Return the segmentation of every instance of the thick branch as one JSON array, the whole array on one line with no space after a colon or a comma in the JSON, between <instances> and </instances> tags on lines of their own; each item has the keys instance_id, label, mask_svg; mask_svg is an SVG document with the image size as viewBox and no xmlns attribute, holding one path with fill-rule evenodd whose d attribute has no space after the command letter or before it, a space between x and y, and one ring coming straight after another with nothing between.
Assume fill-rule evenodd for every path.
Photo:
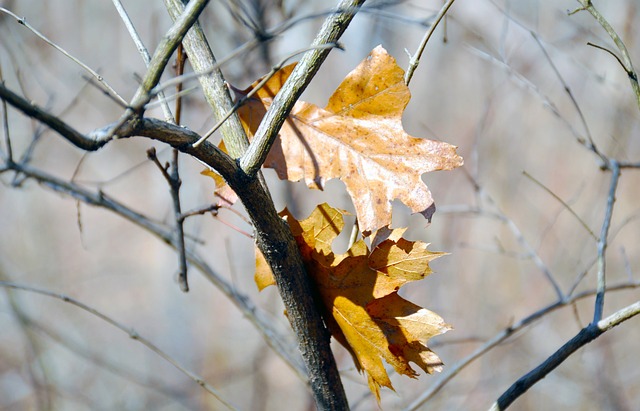
<instances>
[{"instance_id":1,"label":"thick branch","mask_svg":"<svg viewBox=\"0 0 640 411\"><path fill-rule=\"evenodd\" d=\"M119 127L119 137L144 136L164 142L196 158L217 170L236 192L242 201L256 229L257 244L271 266L287 311L309 374L309 379L319 410L338 410L347 409L348 405L334 358L330 348L330 338L313 300L311 289L297 246L289 228L277 214L270 196L263 188L259 179L249 177L240 170L235 161L215 146L207 142L196 147L191 144L199 139L197 134L185 128L156 119L143 119L139 120L134 118ZM95 139L83 135L62 122L66 126L61 129L61 135L80 147L87 146L95 149L91 143L107 135L114 125L110 125L90 133ZM19 97L20 108L29 111L32 105ZM48 126L54 116L49 115L41 117ZM101 205L88 196L82 200L92 204ZM175 246L173 236L169 235L169 239L162 237L169 243ZM136 222L140 219L139 215L127 217Z\"/></svg>"},{"instance_id":2,"label":"thick branch","mask_svg":"<svg viewBox=\"0 0 640 411\"><path fill-rule=\"evenodd\" d=\"M66 194L87 204L107 209L152 233L162 241L173 248L177 248L175 236L170 229L129 208L103 193L91 191L72 183L60 179L28 166L16 163L11 163L10 168L58 192ZM307 377L304 369L297 356L295 356L290 347L285 346L283 339L270 325L269 320L265 319L246 295L240 293L230 284L210 267L198 254L187 249L186 256L191 265L195 266L242 311L244 316L251 321L259 332L264 336L266 341L274 350L296 373L305 382Z\"/></svg>"},{"instance_id":3,"label":"thick branch","mask_svg":"<svg viewBox=\"0 0 640 411\"><path fill-rule=\"evenodd\" d=\"M217 67L216 59L199 24L196 22L187 33L182 43L187 53L189 61L196 73L210 73L198 77L205 97L213 111L216 120L222 119L227 112L231 111L234 105L225 81L219 69L211 70L212 67ZM226 149L233 158L237 158L241 156L249 145L248 140L238 117L234 112L221 127L221 132ZM178 19L185 7L181 0L165 0L165 5L172 19Z\"/></svg>"},{"instance_id":4,"label":"thick branch","mask_svg":"<svg viewBox=\"0 0 640 411\"><path fill-rule=\"evenodd\" d=\"M196 22L198 17L210 0L192 0L179 16L175 20L174 24L165 35L155 51L141 84L132 100L131 106L138 109L138 105L147 103L151 89L157 85L168 63L171 56L182 41L188 31Z\"/></svg>"}]
</instances>

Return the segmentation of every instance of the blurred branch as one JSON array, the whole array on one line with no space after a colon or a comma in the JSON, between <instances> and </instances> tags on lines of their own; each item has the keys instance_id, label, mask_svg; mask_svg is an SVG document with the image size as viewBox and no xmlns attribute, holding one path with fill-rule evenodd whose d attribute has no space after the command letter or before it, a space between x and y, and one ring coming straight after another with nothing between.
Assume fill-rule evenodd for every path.
<instances>
[{"instance_id":1,"label":"blurred branch","mask_svg":"<svg viewBox=\"0 0 640 411\"><path fill-rule=\"evenodd\" d=\"M70 196L85 203L107 209L115 213L148 231L170 246L177 249L174 236L170 229L125 206L101 191L93 192L73 183L59 179L29 166L14 163L6 167L37 181L43 185L53 190ZM200 270L205 276L210 281L227 296L260 333L277 354L292 368L298 377L305 381L307 380L306 373L298 358L294 353L294 349L284 343L285 339L271 326L271 320L264 317L246 295L240 293L230 284L210 267L199 255L193 252L187 251L186 255L189 262Z\"/></svg>"},{"instance_id":2,"label":"blurred branch","mask_svg":"<svg viewBox=\"0 0 640 411\"><path fill-rule=\"evenodd\" d=\"M525 238L518 226L501 210L486 190L467 172L465 173L477 193L496 209L500 216L500 220L504 222L512 233L520 245L526 252L528 256L542 272L553 288L557 296L558 300L564 300L565 296L553 274L538 254Z\"/></svg>"},{"instance_id":3,"label":"blurred branch","mask_svg":"<svg viewBox=\"0 0 640 411\"><path fill-rule=\"evenodd\" d=\"M540 365L517 381L506 391L497 400L490 409L492 411L504 410L510 406L513 402L530 388L561 364L571 355L580 348L589 343L607 331L640 313L640 300L616 312L610 316L602 320L593 322L583 329L574 337L565 344Z\"/></svg>"},{"instance_id":4,"label":"blurred branch","mask_svg":"<svg viewBox=\"0 0 640 411\"><path fill-rule=\"evenodd\" d=\"M168 362L203 388L217 399L228 409L235 410L235 408L222 398L219 392L200 377L179 364L177 361L155 345L149 340L142 336L135 330L124 325L108 316L100 311L66 295L35 287L6 281L0 281L0 286L3 287L30 292L54 298L75 306L95 316L128 334L130 338L141 343L153 352Z\"/></svg>"},{"instance_id":5,"label":"blurred branch","mask_svg":"<svg viewBox=\"0 0 640 411\"><path fill-rule=\"evenodd\" d=\"M53 341L70 352L74 356L79 357L127 381L135 384L155 391L163 395L168 399L176 403L180 404L186 409L195 409L194 405L195 401L190 397L188 387L183 387L177 386L173 383L166 383L154 375L144 375L136 371L128 365L115 363L115 361L111 361L94 352L84 344L81 344L75 341L70 337L68 332L59 333L52 328L50 323L46 325L26 316L26 314L22 313L25 322L28 327L36 332Z\"/></svg>"},{"instance_id":6,"label":"blurred branch","mask_svg":"<svg viewBox=\"0 0 640 411\"><path fill-rule=\"evenodd\" d=\"M440 22L445 16L449 9L453 4L455 0L447 0L447 1L440 10L436 17L434 22L432 22L428 30L423 37L419 46L415 54L411 57L407 71L405 72L404 81L407 86L408 86L412 78L414 73L418 66L422 55L431 36Z\"/></svg>"},{"instance_id":7,"label":"blurred branch","mask_svg":"<svg viewBox=\"0 0 640 411\"><path fill-rule=\"evenodd\" d=\"M587 143L585 139L561 113L553 101L548 96L544 95L540 89L523 75L506 62L498 58L487 52L471 46L467 46L468 50L480 58L489 62L503 69L519 83L534 94L539 97L544 107L548 108L569 130L580 144L591 150L593 149Z\"/></svg>"},{"instance_id":8,"label":"blurred branch","mask_svg":"<svg viewBox=\"0 0 640 411\"><path fill-rule=\"evenodd\" d=\"M102 76L58 45L49 39L28 23L27 23L25 18L21 18L15 14L3 7L0 7L0 12L4 13L14 18L17 22L25 27L35 34L38 37L73 61L75 63L91 74L106 90L122 104L126 106L127 102L110 86Z\"/></svg>"},{"instance_id":9,"label":"blurred branch","mask_svg":"<svg viewBox=\"0 0 640 411\"><path fill-rule=\"evenodd\" d=\"M594 240L598 241L598 237L595 235L591 229L581 217L562 199L558 195L553 192L547 187L545 186L538 180L526 171L523 171L523 175L524 175L541 188L559 202L577 219L580 224L590 235Z\"/></svg>"},{"instance_id":10,"label":"blurred branch","mask_svg":"<svg viewBox=\"0 0 640 411\"><path fill-rule=\"evenodd\" d=\"M571 14L584 10L588 11L603 28L615 43L622 56L621 59L617 57L616 58L621 64L626 73L629 78L630 83L635 96L638 107L640 110L640 86L638 82L638 75L634 68L628 51L623 41L609 23L593 5L591 0L577 0L582 6L581 8L577 9L570 13Z\"/></svg>"},{"instance_id":11,"label":"blurred branch","mask_svg":"<svg viewBox=\"0 0 640 411\"><path fill-rule=\"evenodd\" d=\"M113 4L117 11L135 45L146 66L149 67L151 61L151 57L147 49L143 43L129 16L120 0L112 0ZM165 121L174 122L173 115L162 91L158 91L157 95L161 105L165 119Z\"/></svg>"},{"instance_id":12,"label":"blurred branch","mask_svg":"<svg viewBox=\"0 0 640 411\"><path fill-rule=\"evenodd\" d=\"M49 410L53 410L53 399L49 387L51 383L51 377L50 372L46 365L46 361L38 340L29 328L29 319L21 308L15 297L15 293L8 289L4 289L6 296L6 300L24 337L24 349L26 353L27 360L24 367L27 371L32 387L35 396L38 409ZM5 277L4 273L0 271L0 279L4 281Z\"/></svg>"},{"instance_id":13,"label":"blurred branch","mask_svg":"<svg viewBox=\"0 0 640 411\"><path fill-rule=\"evenodd\" d=\"M494 348L502 343L517 332L530 325L549 314L561 308L572 305L579 300L593 296L598 292L595 288L572 296L564 300L559 300L545 307L514 323L498 333L479 347L472 353L457 363L449 367L441 375L437 382L409 405L404 411L415 411L436 394L451 380L465 368L473 362ZM630 281L616 285L607 287L606 291L610 292L623 290L640 288L640 282Z\"/></svg>"}]
</instances>

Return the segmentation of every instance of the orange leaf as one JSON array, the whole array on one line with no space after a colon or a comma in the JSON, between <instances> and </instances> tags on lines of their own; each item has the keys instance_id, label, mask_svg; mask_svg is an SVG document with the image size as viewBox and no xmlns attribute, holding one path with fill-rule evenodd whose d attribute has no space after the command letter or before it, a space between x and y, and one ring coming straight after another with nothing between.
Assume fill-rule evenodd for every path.
<instances>
[{"instance_id":1,"label":"orange leaf","mask_svg":"<svg viewBox=\"0 0 640 411\"><path fill-rule=\"evenodd\" d=\"M392 201L398 198L415 213L420 213L429 219L434 210L431 193L421 179L421 175L426 172L451 169L462 165L462 158L455 153L455 146L442 142L412 137L402 128L402 114L410 98L410 92L403 79L404 72L382 47L378 46L358 67L349 74L331 97L325 109L299 100L293 108L266 160L265 167L273 168L281 179L293 181L303 180L311 188L323 189L327 179L338 178L343 181L354 203L359 226L365 236L391 223ZM268 107L294 68L291 64L277 72L238 113L250 137L255 133Z\"/></svg>"},{"instance_id":2,"label":"orange leaf","mask_svg":"<svg viewBox=\"0 0 640 411\"><path fill-rule=\"evenodd\" d=\"M221 175L216 172L210 168L207 168L200 173L200 174L211 177L214 180L216 188L215 187L214 194L219 198L218 205L223 205L230 206L234 204L238 199L237 195L226 182ZM220 141L219 148L226 153L226 148L224 144L224 141Z\"/></svg>"},{"instance_id":3,"label":"orange leaf","mask_svg":"<svg viewBox=\"0 0 640 411\"><path fill-rule=\"evenodd\" d=\"M404 299L397 294L398 289L407 282L419 280L431 273L428 262L444 254L428 251L425 243L409 241L401 237L403 230L393 230L389 238L381 242L370 252L363 240L357 241L348 252L342 255L335 255L331 250L331 243L342 232L344 211L322 204L313 211L309 218L298 222L286 209L282 214L286 217L301 251L307 272L312 278L321 301L324 320L333 336L349 350L358 369L366 372L371 390L379 401L379 387L384 386L393 389L382 360L393 366L398 373L413 377L418 376L408 363L413 362L429 374L442 369L442 362L426 345L427 339L451 329L439 316ZM261 288L268 285L270 281L256 280ZM262 273L259 277L256 271L256 278L269 278Z\"/></svg>"}]
</instances>

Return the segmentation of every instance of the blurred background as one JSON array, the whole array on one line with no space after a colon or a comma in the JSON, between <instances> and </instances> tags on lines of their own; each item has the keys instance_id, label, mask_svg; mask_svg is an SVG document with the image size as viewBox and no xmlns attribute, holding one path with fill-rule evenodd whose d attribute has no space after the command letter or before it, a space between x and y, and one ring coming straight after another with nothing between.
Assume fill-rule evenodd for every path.
<instances>
[{"instance_id":1,"label":"blurred background","mask_svg":"<svg viewBox=\"0 0 640 411\"><path fill-rule=\"evenodd\" d=\"M588 13L567 14L579 6L578 1L459 0L433 36L410 85L413 97L402 120L409 134L456 144L466 164L458 170L423 175L439 208L430 225L397 202L394 209L394 225L410 225L407 237L432 242L431 249L451 253L433 262L434 275L402 288L402 296L441 315L455 329L432 340L430 345L445 363L445 373L505 328L559 300L548 275L566 296L595 288L596 239L602 226L611 173L601 171L598 157L578 142L591 136L599 151L625 162L640 159L640 115L626 74L611 54L587 45L588 41L618 53L610 38ZM92 307L140 334L219 391L222 397L241 410L312 410L314 402L301 379L271 348L237 304L193 266L189 275L191 291L183 294L177 285L178 258L175 251L140 227L105 209L89 206L34 181L4 171L0 176L0 279L65 294ZM56 299L24 291L0 288L0 410L223 410L221 403L165 360L117 328L76 307ZM173 210L168 187L157 167L146 158L146 150L156 146L161 162L170 160L170 149L142 137L116 141L95 153L84 153L51 131L9 108L8 122L14 158L30 157L30 166L94 192L100 191L170 229ZM515 403L513 409L634 410L640 402L640 319L635 317L577 352ZM0 12L0 66L5 84L85 133L119 119L123 109L87 81L85 71L5 14ZM243 89L292 52L308 46L332 5L325 1L212 0L200 20L217 57L221 59L265 30L286 22L296 22L274 39L243 54L222 67L228 83ZM111 1L15 0L0 3L103 76L128 101L146 68ZM593 296L550 312L472 362L418 410L486 410L513 382L545 359L592 320ZM346 51L334 50L302 98L323 107L341 80L379 43L406 68L442 1L369 1L341 39ZM240 233L252 231L243 219L226 209L214 217L207 215L187 219L188 244L234 292L256 305L260 316L284 337L284 344L295 344L274 287L259 294L253 282L253 241ZM640 171L625 168L619 182L607 256L608 284L638 284L640 261ZM332 181L325 192L311 192L303 184L280 182L271 170L264 171L279 210L286 205L302 219L320 202L354 210L341 182ZM636 0L595 3L621 37L635 62L640 65L639 9ZM171 23L161 1L122 1L147 48L152 52ZM184 155L180 157L183 210L195 209L215 202L212 180L201 175L202 165ZM422 375L416 380L391 374L396 392L382 390L382 409L403 410L440 382L442 375ZM333 346L353 410L378 409L363 376L358 374L344 348ZM215 123L199 89L184 97L182 124L202 134ZM640 299L638 287L607 293L604 316ZM160 109L147 112L162 119ZM2 158L8 150L3 135Z\"/></svg>"}]
</instances>

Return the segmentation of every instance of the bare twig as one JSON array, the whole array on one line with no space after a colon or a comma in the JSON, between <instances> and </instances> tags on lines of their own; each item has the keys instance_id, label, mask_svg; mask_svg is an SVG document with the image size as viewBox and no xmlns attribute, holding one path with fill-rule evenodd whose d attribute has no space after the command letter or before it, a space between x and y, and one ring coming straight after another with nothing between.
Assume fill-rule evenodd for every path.
<instances>
[{"instance_id":1,"label":"bare twig","mask_svg":"<svg viewBox=\"0 0 640 411\"><path fill-rule=\"evenodd\" d=\"M48 187L55 191L68 195L85 203L103 208L113 212L148 231L170 246L177 248L175 241L175 236L170 229L125 206L101 191L93 192L73 183L65 181L23 164L12 163L11 169ZM306 372L298 357L295 355L294 348L285 344L284 339L271 325L271 320L264 317L247 296L239 292L221 276L217 273L196 253L187 251L187 257L192 266L197 267L206 277L210 281L230 299L263 336L265 340L274 350L294 371L303 381L307 381Z\"/></svg>"},{"instance_id":2,"label":"bare twig","mask_svg":"<svg viewBox=\"0 0 640 411\"><path fill-rule=\"evenodd\" d=\"M614 42L621 54L621 59L616 57L621 64L626 73L629 78L630 83L635 96L638 107L640 110L640 85L638 82L638 75L633 66L633 64L625 44L610 24L593 5L591 0L576 0L583 6L569 14L572 14L584 10L588 11L604 29Z\"/></svg>"},{"instance_id":3,"label":"bare twig","mask_svg":"<svg viewBox=\"0 0 640 411\"><path fill-rule=\"evenodd\" d=\"M455 0L447 0L437 15L434 22L431 25L429 29L425 34L415 54L411 57L409 65L405 74L404 81L406 85L409 85L414 73L418 66L422 55L430 38L438 25L453 4Z\"/></svg>"},{"instance_id":4,"label":"bare twig","mask_svg":"<svg viewBox=\"0 0 640 411\"><path fill-rule=\"evenodd\" d=\"M518 226L500 209L493 199L479 183L468 173L465 173L477 192L489 203L496 209L501 216L500 218L507 226L513 234L519 244L526 252L529 257L542 272L553 288L559 300L563 300L565 296L553 274L537 253L525 238Z\"/></svg>"},{"instance_id":5,"label":"bare twig","mask_svg":"<svg viewBox=\"0 0 640 411\"><path fill-rule=\"evenodd\" d=\"M121 104L126 106L127 102L110 86L102 76L58 45L49 39L28 23L27 23L25 18L20 17L3 7L0 7L0 11L11 16L20 24L24 26L34 33L35 35L60 52L91 74L94 78L108 90L110 94L118 100Z\"/></svg>"},{"instance_id":6,"label":"bare twig","mask_svg":"<svg viewBox=\"0 0 640 411\"><path fill-rule=\"evenodd\" d=\"M186 408L194 408L194 400L189 397L187 387L164 382L159 376L147 375L138 372L124 364L115 362L102 357L98 354L99 348L92 352L92 346L88 347L84 344L79 344L70 337L67 332L60 333L54 330L50 324L45 324L28 317L23 313L26 324L31 329L55 342L60 346L63 347L73 355L86 360L99 367L132 383L155 391L163 395L168 399L182 405Z\"/></svg>"},{"instance_id":7,"label":"bare twig","mask_svg":"<svg viewBox=\"0 0 640 411\"><path fill-rule=\"evenodd\" d=\"M597 260L598 264L597 285L598 291L596 297L593 320L594 324L602 319L606 284L606 260L605 256L608 243L608 235L612 217L614 201L620 174L620 170L617 161L613 160L609 162L612 173L611 179L603 223L597 248L598 255Z\"/></svg>"},{"instance_id":8,"label":"bare twig","mask_svg":"<svg viewBox=\"0 0 640 411\"><path fill-rule=\"evenodd\" d=\"M153 147L146 151L148 158L158 167L169 186L173 204L175 224L175 242L179 257L179 273L178 280L181 291L185 292L189 291L187 276L187 263L185 243L184 224L184 219L182 215L180 199L180 188L182 183L179 176L178 165L178 151L174 149L171 165L163 166L159 161L156 155L156 151Z\"/></svg>"},{"instance_id":9,"label":"bare twig","mask_svg":"<svg viewBox=\"0 0 640 411\"><path fill-rule=\"evenodd\" d=\"M606 318L590 324L579 332L576 336L571 339L540 365L515 382L509 389L502 394L496 402L491 406L490 411L506 410L513 402L530 388L561 364L571 355L580 348L598 337L605 332L640 313L640 301L639 301L620 310Z\"/></svg>"},{"instance_id":10,"label":"bare twig","mask_svg":"<svg viewBox=\"0 0 640 411\"><path fill-rule=\"evenodd\" d=\"M583 219L578 216L574 210L563 200L559 196L553 192L534 177L526 171L522 171L524 175L554 198L564 206L578 221L583 228L590 234L593 239L597 241L598 238L593 232Z\"/></svg>"},{"instance_id":11,"label":"bare twig","mask_svg":"<svg viewBox=\"0 0 640 411\"><path fill-rule=\"evenodd\" d=\"M224 400L218 391L199 376L182 366L172 357L133 329L124 325L108 316L100 311L64 294L54 292L44 289L16 283L4 281L0 281L0 286L13 289L26 291L58 299L75 306L95 316L128 334L130 338L141 343L153 352L171 364L180 371L194 381L217 399L228 409L236 410L231 404Z\"/></svg>"},{"instance_id":12,"label":"bare twig","mask_svg":"<svg viewBox=\"0 0 640 411\"><path fill-rule=\"evenodd\" d=\"M8 103L12 106L18 109L28 116L45 124L49 127L63 136L69 141L78 147L88 151L94 151L102 147L112 138L107 135L97 139L93 139L83 135L71 127L66 123L55 116L40 108L36 105L19 96L4 86L4 84L0 82L0 99Z\"/></svg>"},{"instance_id":13,"label":"bare twig","mask_svg":"<svg viewBox=\"0 0 640 411\"><path fill-rule=\"evenodd\" d=\"M120 1L121 0L112 0L112 1L126 28L144 62L147 67L148 67L151 61L151 57L124 7ZM174 122L173 116L170 108L166 100L163 92L159 91L157 95L159 99L163 112L166 121L170 122Z\"/></svg>"}]
</instances>

